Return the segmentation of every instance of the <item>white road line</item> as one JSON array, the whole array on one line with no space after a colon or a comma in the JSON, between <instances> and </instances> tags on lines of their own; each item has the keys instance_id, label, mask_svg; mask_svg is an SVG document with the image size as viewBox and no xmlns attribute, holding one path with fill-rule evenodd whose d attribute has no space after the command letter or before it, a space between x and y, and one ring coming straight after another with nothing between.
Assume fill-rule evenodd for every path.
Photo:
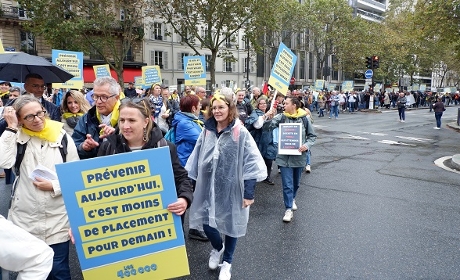
<instances>
[{"instance_id":1,"label":"white road line","mask_svg":"<svg viewBox=\"0 0 460 280\"><path fill-rule=\"evenodd\" d=\"M397 138L399 138L409 140L421 142L433 141L433 139L418 138L412 137L398 136L394 136Z\"/></svg>"},{"instance_id":2,"label":"white road line","mask_svg":"<svg viewBox=\"0 0 460 280\"><path fill-rule=\"evenodd\" d=\"M377 141L380 143L394 145L412 146L417 146L413 144L409 144L401 142L400 142L389 140L380 140L382 141Z\"/></svg>"},{"instance_id":3,"label":"white road line","mask_svg":"<svg viewBox=\"0 0 460 280\"><path fill-rule=\"evenodd\" d=\"M339 138L347 139L362 140L369 140L371 139L359 136L351 135L349 135L345 137L341 137Z\"/></svg>"}]
</instances>

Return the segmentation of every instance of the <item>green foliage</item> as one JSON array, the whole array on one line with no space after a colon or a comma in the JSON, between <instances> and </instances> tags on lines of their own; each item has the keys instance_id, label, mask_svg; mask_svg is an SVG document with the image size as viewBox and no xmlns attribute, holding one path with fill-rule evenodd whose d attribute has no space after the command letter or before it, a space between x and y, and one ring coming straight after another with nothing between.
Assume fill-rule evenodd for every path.
<instances>
[{"instance_id":1,"label":"green foliage","mask_svg":"<svg viewBox=\"0 0 460 280\"><path fill-rule=\"evenodd\" d=\"M123 81L123 61L130 49L135 47L143 38L142 11L145 4L143 0L135 0L131 1L123 0L19 0L19 4L26 9L32 21L27 21L26 28L37 35L41 35L52 48L75 51L82 51L87 55L96 55L116 71L121 85ZM120 10L124 11L125 16L124 21L120 20Z\"/></svg>"},{"instance_id":2,"label":"green foliage","mask_svg":"<svg viewBox=\"0 0 460 280\"><path fill-rule=\"evenodd\" d=\"M153 8L150 15L153 18L160 18L165 23L172 28L173 32L181 36L183 44L187 45L198 55L202 54L204 49L211 52L210 68L211 78L211 84L215 84L215 62L217 57L222 57L232 61L232 54L231 50L235 48L236 36L240 30L244 29L246 38L250 40L251 49L257 49L258 40L260 39L261 32L258 28L262 26L272 26L274 17L273 8L277 6L275 0L210 0L206 1L198 0L148 0Z\"/></svg>"}]
</instances>

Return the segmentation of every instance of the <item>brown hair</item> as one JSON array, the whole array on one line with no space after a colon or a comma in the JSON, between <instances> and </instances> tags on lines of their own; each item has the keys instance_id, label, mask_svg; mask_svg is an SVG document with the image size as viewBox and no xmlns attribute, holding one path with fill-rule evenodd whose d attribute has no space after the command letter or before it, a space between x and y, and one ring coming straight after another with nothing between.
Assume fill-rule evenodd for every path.
<instances>
[{"instance_id":1,"label":"brown hair","mask_svg":"<svg viewBox=\"0 0 460 280\"><path fill-rule=\"evenodd\" d=\"M75 90L71 90L66 93L61 105L61 111L65 113L70 112L70 111L67 104L67 99L70 97L74 98L80 106L80 112L82 113L86 113L91 107L90 105L83 94L79 91Z\"/></svg>"},{"instance_id":2,"label":"brown hair","mask_svg":"<svg viewBox=\"0 0 460 280\"><path fill-rule=\"evenodd\" d=\"M222 94L215 94L211 100L210 105L207 112L208 116L213 116L212 109L212 105L215 100L219 100L224 102L228 105L229 109L229 113L227 119L229 123L233 122L234 120L238 118L238 113L235 102L233 100L230 96L226 96Z\"/></svg>"},{"instance_id":3,"label":"brown hair","mask_svg":"<svg viewBox=\"0 0 460 280\"><path fill-rule=\"evenodd\" d=\"M149 141L152 129L153 129L153 121L151 116L151 112L149 100L146 98L135 98L133 99L125 98L121 100L121 103L119 107L119 111L120 111L124 108L133 108L139 110L140 113L146 118L148 118L148 123L146 129L147 142Z\"/></svg>"}]
</instances>

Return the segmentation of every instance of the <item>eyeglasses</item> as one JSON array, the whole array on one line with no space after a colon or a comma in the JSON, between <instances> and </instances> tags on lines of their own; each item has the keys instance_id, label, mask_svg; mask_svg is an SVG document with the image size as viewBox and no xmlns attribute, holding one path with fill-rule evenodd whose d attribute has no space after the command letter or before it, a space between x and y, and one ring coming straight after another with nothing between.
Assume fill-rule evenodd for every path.
<instances>
[{"instance_id":1,"label":"eyeglasses","mask_svg":"<svg viewBox=\"0 0 460 280\"><path fill-rule=\"evenodd\" d=\"M42 90L46 89L46 86L44 85L32 84L31 87L35 89L42 89Z\"/></svg>"},{"instance_id":2,"label":"eyeglasses","mask_svg":"<svg viewBox=\"0 0 460 280\"><path fill-rule=\"evenodd\" d=\"M35 120L35 117L37 117L41 119L45 117L46 111L42 110L44 111L40 111L35 114L30 114L24 117L24 121L25 120L29 122L31 122Z\"/></svg>"},{"instance_id":3,"label":"eyeglasses","mask_svg":"<svg viewBox=\"0 0 460 280\"><path fill-rule=\"evenodd\" d=\"M117 95L118 94L114 94L110 96L98 96L93 94L91 98L92 98L94 102L95 101L99 100L104 103L105 101L106 103L108 99L113 97Z\"/></svg>"},{"instance_id":4,"label":"eyeglasses","mask_svg":"<svg viewBox=\"0 0 460 280\"><path fill-rule=\"evenodd\" d=\"M212 111L223 111L229 107L221 106L214 106L216 107L212 107Z\"/></svg>"}]
</instances>

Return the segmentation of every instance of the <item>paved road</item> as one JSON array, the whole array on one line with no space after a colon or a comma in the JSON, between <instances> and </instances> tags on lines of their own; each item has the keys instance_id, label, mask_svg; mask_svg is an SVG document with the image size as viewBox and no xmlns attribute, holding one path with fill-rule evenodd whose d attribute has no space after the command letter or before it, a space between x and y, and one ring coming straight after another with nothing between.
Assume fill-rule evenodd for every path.
<instances>
[{"instance_id":1,"label":"paved road","mask_svg":"<svg viewBox=\"0 0 460 280\"><path fill-rule=\"evenodd\" d=\"M458 132L445 127L445 122L456 120L457 108L449 107L443 119L443 129L434 131L435 122L434 115L426 110L408 111L405 123L397 122L397 112L340 114L339 119L315 118L315 124L318 140L312 151L312 173L304 175L296 201L299 207L292 222L287 224L282 222L284 210L279 174L274 173L275 186L259 184L256 191L256 203L252 207L247 236L239 240L233 263L233 279L460 279L460 183L458 174L440 168L434 164L435 159L459 153ZM180 279L217 279L218 273L207 269L208 254L211 248L209 244L197 241L186 240L191 275ZM74 259L72 265L74 279L82 279Z\"/></svg>"}]
</instances>

